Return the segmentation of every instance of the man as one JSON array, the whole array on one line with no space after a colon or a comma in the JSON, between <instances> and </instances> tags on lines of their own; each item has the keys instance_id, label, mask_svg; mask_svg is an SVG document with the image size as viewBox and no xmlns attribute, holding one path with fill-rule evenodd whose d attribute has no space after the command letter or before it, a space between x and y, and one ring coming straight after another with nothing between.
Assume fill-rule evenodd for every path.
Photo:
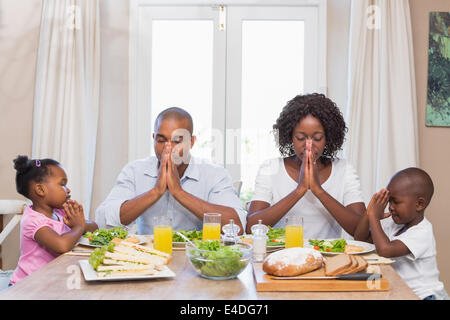
<instances>
[{"instance_id":1,"label":"man","mask_svg":"<svg viewBox=\"0 0 450 320\"><path fill-rule=\"evenodd\" d=\"M193 128L193 122L189 113L182 109L174 107L162 111L156 119L153 133L155 156L131 162L124 167L118 177L116 184L106 199L96 210L95 219L100 228L111 226L120 226L125 227L136 221L139 234L153 234L153 227L152 218L156 216L167 215L172 218L174 230L188 230L195 229L200 230L202 226L204 213L221 213L222 224L228 224L230 219L240 226L241 233L244 229L242 222L246 220L246 213L243 209L241 203L232 186L231 177L222 166L190 156L190 150L194 145L196 137L192 136Z\"/></svg>"}]
</instances>

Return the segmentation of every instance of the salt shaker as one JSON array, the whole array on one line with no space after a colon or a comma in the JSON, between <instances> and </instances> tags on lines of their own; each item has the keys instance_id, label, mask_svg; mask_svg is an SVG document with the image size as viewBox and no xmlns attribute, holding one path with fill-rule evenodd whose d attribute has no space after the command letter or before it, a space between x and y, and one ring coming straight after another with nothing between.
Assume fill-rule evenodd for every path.
<instances>
[{"instance_id":1,"label":"salt shaker","mask_svg":"<svg viewBox=\"0 0 450 320\"><path fill-rule=\"evenodd\" d=\"M253 225L251 228L252 233L253 255L253 260L256 262L262 262L264 259L266 252L267 233L269 229L267 226L262 224L262 220L258 220L258 224Z\"/></svg>"},{"instance_id":2,"label":"salt shaker","mask_svg":"<svg viewBox=\"0 0 450 320\"><path fill-rule=\"evenodd\" d=\"M224 234L222 238L224 245L235 245L238 241L239 238L238 235L240 228L238 225L234 224L234 220L230 218L230 223L222 227L222 230Z\"/></svg>"}]
</instances>

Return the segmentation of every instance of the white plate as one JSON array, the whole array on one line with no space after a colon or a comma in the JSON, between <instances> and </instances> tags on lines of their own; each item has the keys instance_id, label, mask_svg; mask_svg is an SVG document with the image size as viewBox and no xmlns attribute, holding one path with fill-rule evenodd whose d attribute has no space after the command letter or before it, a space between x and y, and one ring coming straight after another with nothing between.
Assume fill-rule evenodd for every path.
<instances>
[{"instance_id":1,"label":"white plate","mask_svg":"<svg viewBox=\"0 0 450 320\"><path fill-rule=\"evenodd\" d=\"M88 260L79 260L79 263L86 281L105 281L128 280L138 280L147 279L168 278L172 278L176 276L174 272L166 266L164 266L164 270L160 271L155 274L151 275L138 275L140 276L135 275L131 276L121 275L113 275L102 277L98 277L97 273L89 263Z\"/></svg>"},{"instance_id":2,"label":"white plate","mask_svg":"<svg viewBox=\"0 0 450 320\"><path fill-rule=\"evenodd\" d=\"M91 244L89 243L89 239L83 236L79 239L78 244L85 246L94 247L102 247L102 245L97 245ZM137 244L143 244L147 242L147 237L143 235L138 235L130 234L126 237L136 237L141 241Z\"/></svg>"},{"instance_id":3,"label":"white plate","mask_svg":"<svg viewBox=\"0 0 450 320\"><path fill-rule=\"evenodd\" d=\"M364 250L360 252L348 253L349 254L363 254L371 252L375 250L375 245L365 242L353 240L346 240L347 244L350 245L354 245L364 247ZM344 253L338 252L330 252L318 251L321 253L327 255L338 255ZM309 243L309 239L305 239L304 242L304 247L307 248L313 248L313 246ZM337 239L322 239L326 241L332 241Z\"/></svg>"}]
</instances>

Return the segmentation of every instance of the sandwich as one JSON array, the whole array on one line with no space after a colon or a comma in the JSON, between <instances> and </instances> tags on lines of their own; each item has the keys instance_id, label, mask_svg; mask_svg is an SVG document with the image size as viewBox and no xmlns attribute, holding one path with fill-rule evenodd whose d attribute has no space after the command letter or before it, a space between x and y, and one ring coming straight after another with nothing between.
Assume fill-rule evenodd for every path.
<instances>
[{"instance_id":1,"label":"sandwich","mask_svg":"<svg viewBox=\"0 0 450 320\"><path fill-rule=\"evenodd\" d=\"M347 244L346 246L345 244L345 249L344 253L358 253L364 251L365 249L364 247L356 245L351 245Z\"/></svg>"},{"instance_id":2,"label":"sandwich","mask_svg":"<svg viewBox=\"0 0 450 320\"><path fill-rule=\"evenodd\" d=\"M146 265L130 263L118 264L116 262L110 261L98 266L96 271L98 277L116 276L128 275L126 276L149 275L153 275L160 271L165 270L160 266ZM110 265L107 263L113 263Z\"/></svg>"},{"instance_id":3,"label":"sandwich","mask_svg":"<svg viewBox=\"0 0 450 320\"><path fill-rule=\"evenodd\" d=\"M171 256L166 253L153 249L127 242L122 242L118 245L112 242L108 245L94 250L89 259L89 263L95 270L99 277L123 275L152 275L165 269L165 265L169 262Z\"/></svg>"},{"instance_id":4,"label":"sandwich","mask_svg":"<svg viewBox=\"0 0 450 320\"><path fill-rule=\"evenodd\" d=\"M111 240L113 242L117 245L118 245L122 242L129 242L137 244L140 242L140 238L130 236L124 239L122 239L117 237Z\"/></svg>"}]
</instances>

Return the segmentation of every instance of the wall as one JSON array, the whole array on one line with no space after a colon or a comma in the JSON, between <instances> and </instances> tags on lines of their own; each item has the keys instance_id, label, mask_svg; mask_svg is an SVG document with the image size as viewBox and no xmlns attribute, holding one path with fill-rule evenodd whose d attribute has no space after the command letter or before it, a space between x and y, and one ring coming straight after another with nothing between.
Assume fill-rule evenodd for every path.
<instances>
[{"instance_id":1,"label":"wall","mask_svg":"<svg viewBox=\"0 0 450 320\"><path fill-rule=\"evenodd\" d=\"M417 96L419 139L419 166L430 174L434 182L435 192L433 199L426 211L426 216L432 223L437 246L437 259L440 272L440 280L444 282L446 289L450 291L450 256L446 253L450 252L450 234L449 230L450 224L450 198L449 194L450 188L450 172L449 168L450 148L450 128L426 127L426 106L428 59L429 11L443 11L450 12L450 0L410 0L410 6L413 38Z\"/></svg>"}]
</instances>

